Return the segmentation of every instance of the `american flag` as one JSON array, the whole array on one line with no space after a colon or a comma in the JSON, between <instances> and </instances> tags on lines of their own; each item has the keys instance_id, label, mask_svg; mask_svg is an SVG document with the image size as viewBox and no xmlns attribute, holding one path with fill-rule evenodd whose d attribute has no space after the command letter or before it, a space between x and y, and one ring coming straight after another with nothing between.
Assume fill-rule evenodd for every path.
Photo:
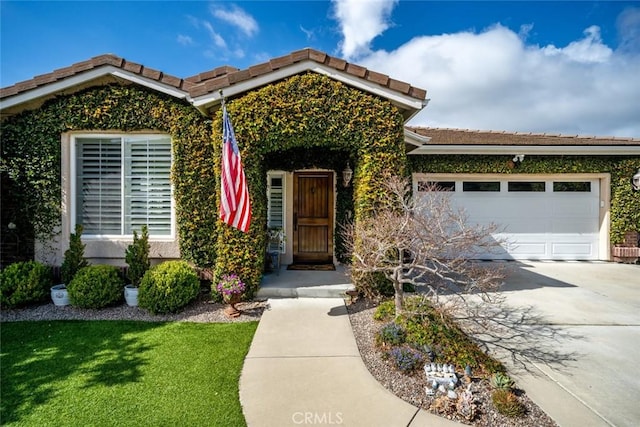
<instances>
[{"instance_id":1,"label":"american flag","mask_svg":"<svg viewBox=\"0 0 640 427\"><path fill-rule=\"evenodd\" d=\"M221 191L220 217L222 221L246 233L249 229L251 217L249 194L244 171L242 166L240 154L231 122L227 114L226 106L223 106L223 137L222 158Z\"/></svg>"}]
</instances>

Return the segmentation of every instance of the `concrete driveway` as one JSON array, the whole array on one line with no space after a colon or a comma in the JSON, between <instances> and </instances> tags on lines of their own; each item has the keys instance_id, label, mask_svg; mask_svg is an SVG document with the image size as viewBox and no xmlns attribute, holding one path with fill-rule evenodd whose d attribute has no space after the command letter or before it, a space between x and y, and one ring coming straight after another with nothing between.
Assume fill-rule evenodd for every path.
<instances>
[{"instance_id":1,"label":"concrete driveway","mask_svg":"<svg viewBox=\"0 0 640 427\"><path fill-rule=\"evenodd\" d=\"M503 293L506 299L502 314L495 316L513 322L513 334L502 341L496 339L491 346L507 364L512 375L534 401L562 426L640 426L640 266L599 262L524 262L507 263L508 274Z\"/></svg>"}]
</instances>

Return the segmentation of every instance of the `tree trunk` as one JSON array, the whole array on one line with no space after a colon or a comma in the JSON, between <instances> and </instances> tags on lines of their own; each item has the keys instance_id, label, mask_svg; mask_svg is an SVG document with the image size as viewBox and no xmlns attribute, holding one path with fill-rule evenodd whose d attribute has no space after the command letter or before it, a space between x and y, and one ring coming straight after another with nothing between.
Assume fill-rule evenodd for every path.
<instances>
[{"instance_id":1,"label":"tree trunk","mask_svg":"<svg viewBox=\"0 0 640 427\"><path fill-rule=\"evenodd\" d=\"M394 298L395 304L395 317L397 318L402 314L403 308L403 289L402 284L398 281L394 281L393 286L394 286L395 294Z\"/></svg>"}]
</instances>

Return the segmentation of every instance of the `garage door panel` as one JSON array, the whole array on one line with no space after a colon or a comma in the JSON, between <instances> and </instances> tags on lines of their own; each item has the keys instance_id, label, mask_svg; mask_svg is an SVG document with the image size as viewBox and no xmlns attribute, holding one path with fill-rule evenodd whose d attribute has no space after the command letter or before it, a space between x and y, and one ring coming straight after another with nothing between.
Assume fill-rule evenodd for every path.
<instances>
[{"instance_id":1,"label":"garage door panel","mask_svg":"<svg viewBox=\"0 0 640 427\"><path fill-rule=\"evenodd\" d=\"M554 200L551 206L551 212L553 216L558 217L570 218L581 217L593 218L598 211L597 200L585 200L585 195L579 198L575 197L567 197L561 200L558 199Z\"/></svg>"},{"instance_id":2,"label":"garage door panel","mask_svg":"<svg viewBox=\"0 0 640 427\"><path fill-rule=\"evenodd\" d=\"M592 235L594 229L597 229L597 221L574 219L570 221L554 219L551 222L550 232L558 237L563 234L574 234Z\"/></svg>"},{"instance_id":3,"label":"garage door panel","mask_svg":"<svg viewBox=\"0 0 640 427\"><path fill-rule=\"evenodd\" d=\"M519 243L513 242L509 244L508 250L511 255L516 259L529 259L541 257L544 257L547 252L546 243L545 241L540 241L536 242L523 242Z\"/></svg>"},{"instance_id":4,"label":"garage door panel","mask_svg":"<svg viewBox=\"0 0 640 427\"><path fill-rule=\"evenodd\" d=\"M487 201L496 199L481 198L475 197L470 197L468 198L458 198L454 199L454 205L465 210L468 214L472 212L475 216L482 217L489 217L494 215L494 210L489 206L487 206Z\"/></svg>"},{"instance_id":5,"label":"garage door panel","mask_svg":"<svg viewBox=\"0 0 640 427\"><path fill-rule=\"evenodd\" d=\"M563 175L559 181L557 177L545 179L536 178L536 191L524 191L525 185L512 183L519 179L526 183L529 179L523 176L506 177L500 186L501 192L477 191L462 191L464 183L471 180L456 180L456 192L449 193L455 206L464 209L470 224L485 226L493 223L499 227L495 238L506 237L505 247L494 253L482 254L481 259L556 259L561 260L584 259L599 259L600 213L599 180L583 180L577 184L588 184L581 186L571 185L571 175ZM489 181L495 177L487 179L479 175L471 179L481 181ZM544 181L544 188L539 184ZM466 185L470 189L475 187Z\"/></svg>"},{"instance_id":6,"label":"garage door panel","mask_svg":"<svg viewBox=\"0 0 640 427\"><path fill-rule=\"evenodd\" d=\"M464 209L466 213L476 221L489 218L493 220L497 217L502 218L507 217L520 218L525 211L528 218L546 217L551 207L551 201L542 197L538 197L534 200L529 200L521 196L514 197L509 194L496 195L496 193L484 193L484 197L478 197L475 195L470 197L460 196L453 199L455 207Z\"/></svg>"},{"instance_id":7,"label":"garage door panel","mask_svg":"<svg viewBox=\"0 0 640 427\"><path fill-rule=\"evenodd\" d=\"M578 257L582 257L589 258L593 255L593 245L588 243L583 243L557 242L551 244L551 251L552 255L556 258L560 258L565 257L571 259Z\"/></svg>"},{"instance_id":8,"label":"garage door panel","mask_svg":"<svg viewBox=\"0 0 640 427\"><path fill-rule=\"evenodd\" d=\"M534 218L524 221L519 217L518 219L505 217L507 218L497 218L493 221L500 221L501 226L503 223L503 232L513 234L524 234L528 235L542 233L546 233L550 226L548 219Z\"/></svg>"},{"instance_id":9,"label":"garage door panel","mask_svg":"<svg viewBox=\"0 0 640 427\"><path fill-rule=\"evenodd\" d=\"M548 204L543 201L532 202L532 201L509 200L503 201L489 200L485 200L485 204L491 205L495 203L500 208L492 207L491 208L494 217L507 218L522 219L523 212L527 212L527 217L532 219L546 217L549 208Z\"/></svg>"}]
</instances>

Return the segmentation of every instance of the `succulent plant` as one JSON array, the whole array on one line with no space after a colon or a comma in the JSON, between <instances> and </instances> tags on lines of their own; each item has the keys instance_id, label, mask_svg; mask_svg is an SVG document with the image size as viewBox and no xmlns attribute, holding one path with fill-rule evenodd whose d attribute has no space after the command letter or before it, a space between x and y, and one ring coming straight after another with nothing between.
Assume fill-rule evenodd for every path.
<instances>
[{"instance_id":1,"label":"succulent plant","mask_svg":"<svg viewBox=\"0 0 640 427\"><path fill-rule=\"evenodd\" d=\"M507 375L500 372L496 372L491 378L491 383L492 387L498 390L510 390L513 388L514 384L513 380Z\"/></svg>"},{"instance_id":2,"label":"succulent plant","mask_svg":"<svg viewBox=\"0 0 640 427\"><path fill-rule=\"evenodd\" d=\"M467 420L470 421L474 419L476 414L476 407L475 400L471 388L472 384L468 384L467 389L460 393L456 405L456 409L459 414Z\"/></svg>"}]
</instances>

